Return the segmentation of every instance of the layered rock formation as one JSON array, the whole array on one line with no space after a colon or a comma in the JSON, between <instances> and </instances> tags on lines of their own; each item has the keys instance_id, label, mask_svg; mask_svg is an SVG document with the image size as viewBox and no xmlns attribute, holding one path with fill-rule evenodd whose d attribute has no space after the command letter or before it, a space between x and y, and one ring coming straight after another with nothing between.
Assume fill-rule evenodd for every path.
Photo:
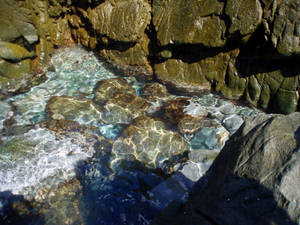
<instances>
[{"instance_id":1,"label":"layered rock formation","mask_svg":"<svg viewBox=\"0 0 300 225\"><path fill-rule=\"evenodd\" d=\"M173 88L193 94L198 94L204 91L216 91L228 98L245 100L252 105L271 111L289 113L299 110L299 83L300 71L297 63L300 58L300 0L277 1L273 0L238 1L234 0L199 0L195 1L181 0L149 0L87 0L83 1L73 0L66 1L54 0L32 0L16 1L0 0L0 26L7 32L1 32L0 39L3 43L0 48L7 48L8 42L16 44L18 49L23 48L28 51L29 55L22 50L10 56L16 60L12 62L4 56L0 54L1 93L14 92L20 88L21 78L11 89L11 82L31 71L37 71L56 47L63 46L73 40L97 52L130 75L134 74L145 80L154 77Z\"/></svg>"}]
</instances>

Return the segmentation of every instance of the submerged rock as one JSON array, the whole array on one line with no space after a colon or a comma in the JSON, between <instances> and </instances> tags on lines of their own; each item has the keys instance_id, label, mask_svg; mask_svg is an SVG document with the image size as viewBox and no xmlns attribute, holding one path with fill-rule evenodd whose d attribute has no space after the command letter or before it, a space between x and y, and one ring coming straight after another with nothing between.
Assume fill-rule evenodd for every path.
<instances>
[{"instance_id":1,"label":"submerged rock","mask_svg":"<svg viewBox=\"0 0 300 225\"><path fill-rule=\"evenodd\" d=\"M150 83L145 85L142 91L142 92L141 96L148 100L149 101L154 102L158 100L165 100L168 98L169 94L167 88L163 85L157 82L153 83Z\"/></svg>"},{"instance_id":2,"label":"submerged rock","mask_svg":"<svg viewBox=\"0 0 300 225\"><path fill-rule=\"evenodd\" d=\"M185 134L192 134L201 128L202 121L208 114L207 110L203 107L197 102L190 98L184 97L180 97L182 98L178 98L172 99L166 102L164 109L164 111L167 117L172 124L177 125L178 128L180 133Z\"/></svg>"},{"instance_id":3,"label":"submerged rock","mask_svg":"<svg viewBox=\"0 0 300 225\"><path fill-rule=\"evenodd\" d=\"M150 108L151 104L144 99L134 94L126 93L119 93L114 96L114 98L109 99L104 106L105 112L103 116L103 120L107 123L112 124L128 124L135 118L146 114L148 109Z\"/></svg>"},{"instance_id":4,"label":"submerged rock","mask_svg":"<svg viewBox=\"0 0 300 225\"><path fill-rule=\"evenodd\" d=\"M236 115L232 115L227 117L222 121L224 122L222 122L226 129L232 134L238 130L243 123L244 121L240 116Z\"/></svg>"},{"instance_id":5,"label":"submerged rock","mask_svg":"<svg viewBox=\"0 0 300 225\"><path fill-rule=\"evenodd\" d=\"M187 116L203 118L207 116L207 111L199 104L195 102L190 98L186 97L180 97L178 98L172 99L166 102L166 104L164 108L164 111L171 123L176 124L184 117Z\"/></svg>"},{"instance_id":6,"label":"submerged rock","mask_svg":"<svg viewBox=\"0 0 300 225\"><path fill-rule=\"evenodd\" d=\"M299 178L300 174L299 166L300 160L300 135L299 131L300 125L300 113L293 113L288 116L276 115L260 115L259 117L247 119L244 125L233 135L219 155L204 179L197 194L190 199L188 203L174 220L172 224L211 224L207 218L217 224L287 224L298 224L300 217L300 194L299 190L300 182Z\"/></svg>"},{"instance_id":7,"label":"submerged rock","mask_svg":"<svg viewBox=\"0 0 300 225\"><path fill-rule=\"evenodd\" d=\"M220 150L224 146L230 135L230 133L219 123L213 120L209 119L204 119L206 120L201 121L201 123L198 130L190 141L191 149L195 149Z\"/></svg>"},{"instance_id":8,"label":"submerged rock","mask_svg":"<svg viewBox=\"0 0 300 225\"><path fill-rule=\"evenodd\" d=\"M74 120L80 123L88 125L96 124L101 123L101 119L102 113L100 107L94 103L89 99L82 99L73 97L61 96L57 96L51 98L48 102L46 108L47 116L52 119L59 120L63 119L66 120Z\"/></svg>"},{"instance_id":9,"label":"submerged rock","mask_svg":"<svg viewBox=\"0 0 300 225\"><path fill-rule=\"evenodd\" d=\"M116 140L113 145L113 152L119 157L125 157L131 155L135 157L139 161L148 166L153 168L160 167L166 160L170 160L174 156L176 156L188 151L189 149L188 143L178 134L167 129L166 125L159 119L144 116L136 118L122 133L121 137Z\"/></svg>"},{"instance_id":10,"label":"submerged rock","mask_svg":"<svg viewBox=\"0 0 300 225\"><path fill-rule=\"evenodd\" d=\"M136 92L134 88L123 78L111 78L113 79L108 79L100 81L97 85L94 91L93 90L94 96L93 101L97 103L98 104L104 104L108 99L112 98L118 93L124 93L135 94Z\"/></svg>"},{"instance_id":11,"label":"submerged rock","mask_svg":"<svg viewBox=\"0 0 300 225\"><path fill-rule=\"evenodd\" d=\"M28 224L32 223L49 225L54 223L59 224L84 224L80 210L80 199L82 195L82 187L80 183L77 179L72 179L65 184L43 189L39 193L40 197L39 200L26 200L20 195L9 195L7 191L6 195L0 196L0 200L2 203L0 211L1 212L0 221L3 224ZM4 217L2 213L5 213Z\"/></svg>"}]
</instances>

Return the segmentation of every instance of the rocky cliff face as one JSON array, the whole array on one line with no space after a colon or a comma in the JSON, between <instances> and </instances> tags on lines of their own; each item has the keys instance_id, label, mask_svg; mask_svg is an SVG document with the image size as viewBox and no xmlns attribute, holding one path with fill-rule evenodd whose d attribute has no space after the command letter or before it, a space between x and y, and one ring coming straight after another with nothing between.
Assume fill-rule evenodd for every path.
<instances>
[{"instance_id":1,"label":"rocky cliff face","mask_svg":"<svg viewBox=\"0 0 300 225\"><path fill-rule=\"evenodd\" d=\"M243 99L255 106L271 111L289 113L299 110L300 70L297 63L300 59L300 0L247 0L243 1L233 0L199 0L195 1L183 0L71 0L66 1L56 0L0 0L0 28L5 31L0 34L1 45L6 47L0 51L0 80L2 93L17 90L21 83L12 88L10 82L23 78L28 72L38 68L47 61L47 56L53 52L54 48L65 45L73 40L95 51L117 66L125 70L127 74L139 74L142 79L152 79L153 75L162 82L183 91L198 94L204 91L216 91L230 99ZM21 48L24 55L13 55L14 61L7 58L3 52L12 46L7 43L15 44L14 49Z\"/></svg>"}]
</instances>

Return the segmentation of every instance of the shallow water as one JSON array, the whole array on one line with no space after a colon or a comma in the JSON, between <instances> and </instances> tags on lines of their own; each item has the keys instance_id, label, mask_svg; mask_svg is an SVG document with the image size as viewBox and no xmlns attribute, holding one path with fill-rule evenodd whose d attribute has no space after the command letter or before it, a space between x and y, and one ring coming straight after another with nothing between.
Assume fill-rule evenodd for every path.
<instances>
[{"instance_id":1,"label":"shallow water","mask_svg":"<svg viewBox=\"0 0 300 225\"><path fill-rule=\"evenodd\" d=\"M53 131L40 126L40 123L48 119L45 110L47 102L52 96L75 96L86 99L92 99L94 87L98 81L118 77L108 70L93 54L79 47L74 48L59 50L53 57L51 61L55 68L55 72L47 72L47 81L33 88L27 93L10 98L0 103L0 130L2 130L0 149L0 192L8 191L13 194L22 195L26 199L44 202L49 200L57 188L75 177L80 183L80 194L77 198L79 203L76 207L69 203L75 200L68 197L70 193L66 192L58 202L63 202L66 212L71 213L75 220L71 223L88 224L147 224L167 205L173 200L185 200L194 183L204 174L213 160L209 159L213 154L217 154L227 139L226 134L223 140L218 136L228 133L234 133L246 117L258 115L258 111L246 107L236 106L211 94L191 98L189 106L184 110L187 115L196 116L205 108L218 125L217 129L210 127L205 127L192 135L181 135L190 145L190 157L183 162L176 162L176 156L171 166L174 174L163 168L150 168L141 161L137 161L129 155L122 157L111 152L112 142L119 137L122 132L128 125L124 124L106 124L98 120L99 115L91 115L74 118L77 123L97 130L89 131L73 131L59 136ZM51 208L44 211L49 213L41 216L46 220L35 222L41 224L62 223L67 223L64 216L60 214L53 219L48 216L62 205L50 204ZM126 78L136 90L136 94L140 94L144 84L136 81L133 77ZM181 188L179 192L168 185L168 182L177 182ZM103 136L108 139L104 141L97 139L97 135ZM3 208L4 200L0 198L0 212ZM162 197L167 190L168 200ZM173 99L177 96L170 95L168 99ZM203 154L208 156L203 158Z\"/></svg>"}]
</instances>

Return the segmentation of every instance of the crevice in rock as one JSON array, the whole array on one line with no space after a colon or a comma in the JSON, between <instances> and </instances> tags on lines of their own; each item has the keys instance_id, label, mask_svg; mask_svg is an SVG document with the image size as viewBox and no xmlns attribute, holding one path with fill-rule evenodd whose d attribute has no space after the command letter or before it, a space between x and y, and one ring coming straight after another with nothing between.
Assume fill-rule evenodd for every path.
<instances>
[{"instance_id":1,"label":"crevice in rock","mask_svg":"<svg viewBox=\"0 0 300 225\"><path fill-rule=\"evenodd\" d=\"M77 0L73 2L73 6L83 8L81 9L87 10L89 8L93 9L102 3L106 2L104 1L106 0L83 0L85 1L79 0Z\"/></svg>"},{"instance_id":2,"label":"crevice in rock","mask_svg":"<svg viewBox=\"0 0 300 225\"><path fill-rule=\"evenodd\" d=\"M234 45L229 47L228 46L216 48L209 48L205 46L202 44L171 44L166 46L161 47L161 51L170 51L172 55L170 58L174 59L178 59L184 62L189 63L193 63L197 62L206 58L213 57L217 55L222 52L226 52L234 49ZM163 62L167 60L167 58L163 58L161 57L159 62Z\"/></svg>"},{"instance_id":3,"label":"crevice in rock","mask_svg":"<svg viewBox=\"0 0 300 225\"><path fill-rule=\"evenodd\" d=\"M280 70L285 77L292 77L296 76L300 74L298 63L296 63L300 61L300 56L294 56L286 57L279 55L270 42L267 42L264 38L264 29L262 25L261 25L252 36L247 43L240 46L240 53L237 59L236 66L239 72L242 77L247 77L255 74L262 73L266 73L271 72L276 70Z\"/></svg>"}]
</instances>

